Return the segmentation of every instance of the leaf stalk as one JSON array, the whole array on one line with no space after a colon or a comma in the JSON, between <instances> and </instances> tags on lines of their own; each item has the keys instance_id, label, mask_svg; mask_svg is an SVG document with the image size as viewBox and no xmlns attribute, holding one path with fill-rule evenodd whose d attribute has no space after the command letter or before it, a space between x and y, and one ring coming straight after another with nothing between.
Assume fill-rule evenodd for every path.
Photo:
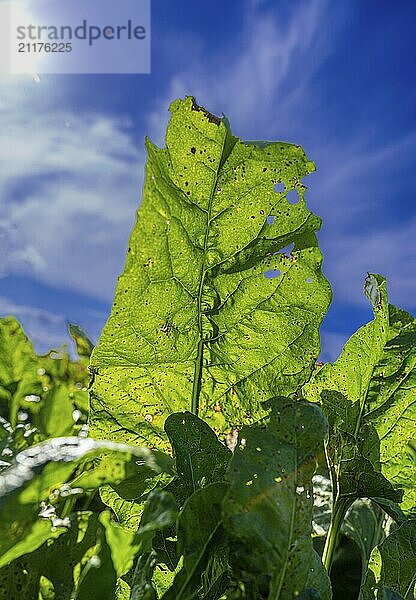
<instances>
[{"instance_id":1,"label":"leaf stalk","mask_svg":"<svg viewBox=\"0 0 416 600\"><path fill-rule=\"evenodd\" d=\"M348 510L352 503L350 498L337 497L334 503L331 521L322 556L323 563L329 575L332 565L335 551L338 543L339 535L343 520Z\"/></svg>"}]
</instances>

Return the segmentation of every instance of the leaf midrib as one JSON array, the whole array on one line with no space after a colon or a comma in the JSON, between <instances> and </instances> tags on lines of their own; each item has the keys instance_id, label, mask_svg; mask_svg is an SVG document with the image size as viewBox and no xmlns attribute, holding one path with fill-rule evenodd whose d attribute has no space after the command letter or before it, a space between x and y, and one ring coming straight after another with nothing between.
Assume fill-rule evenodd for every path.
<instances>
[{"instance_id":1,"label":"leaf midrib","mask_svg":"<svg viewBox=\"0 0 416 600\"><path fill-rule=\"evenodd\" d=\"M202 318L202 297L207 270L206 265L206 261L208 238L212 219L211 218L213 201L218 184L219 174L226 160L231 153L236 141L227 148L228 152L225 152L227 140L230 132L223 121L219 127L224 126L225 130L222 143L221 154L217 169L208 204L203 249L203 259L200 273L197 300L198 306L198 328L199 332L198 351L195 364L193 383L191 412L198 416L203 364L203 356L204 344Z\"/></svg>"}]
</instances>

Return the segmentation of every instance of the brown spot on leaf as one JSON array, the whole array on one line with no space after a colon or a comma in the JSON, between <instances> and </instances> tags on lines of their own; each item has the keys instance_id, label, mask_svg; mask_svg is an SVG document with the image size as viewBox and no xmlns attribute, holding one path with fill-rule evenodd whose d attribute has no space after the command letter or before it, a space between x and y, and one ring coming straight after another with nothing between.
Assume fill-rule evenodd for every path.
<instances>
[{"instance_id":1,"label":"brown spot on leaf","mask_svg":"<svg viewBox=\"0 0 416 600\"><path fill-rule=\"evenodd\" d=\"M194 97L192 97L192 110L204 112L202 113L207 117L210 122L214 123L218 126L219 126L221 122L221 118L217 116L212 114L203 107L198 105Z\"/></svg>"}]
</instances>

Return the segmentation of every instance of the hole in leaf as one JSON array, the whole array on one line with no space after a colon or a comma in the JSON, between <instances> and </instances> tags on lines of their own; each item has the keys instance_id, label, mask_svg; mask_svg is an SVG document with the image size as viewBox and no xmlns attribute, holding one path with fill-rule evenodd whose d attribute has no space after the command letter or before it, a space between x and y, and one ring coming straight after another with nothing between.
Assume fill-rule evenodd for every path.
<instances>
[{"instance_id":1,"label":"hole in leaf","mask_svg":"<svg viewBox=\"0 0 416 600\"><path fill-rule=\"evenodd\" d=\"M287 255L291 253L294 247L294 243L290 243L290 244L279 250L279 253L287 254Z\"/></svg>"},{"instance_id":2,"label":"hole in leaf","mask_svg":"<svg viewBox=\"0 0 416 600\"><path fill-rule=\"evenodd\" d=\"M275 184L274 188L275 192L280 193L284 192L285 186L283 182L278 182L280 183Z\"/></svg>"},{"instance_id":3,"label":"hole in leaf","mask_svg":"<svg viewBox=\"0 0 416 600\"><path fill-rule=\"evenodd\" d=\"M271 215L267 217L267 223L270 225L272 225L274 222L275 217L272 215Z\"/></svg>"},{"instance_id":4,"label":"hole in leaf","mask_svg":"<svg viewBox=\"0 0 416 600\"><path fill-rule=\"evenodd\" d=\"M306 279L306 283L312 283L313 279L311 277L307 277Z\"/></svg>"},{"instance_id":5,"label":"hole in leaf","mask_svg":"<svg viewBox=\"0 0 416 600\"><path fill-rule=\"evenodd\" d=\"M294 205L298 203L300 199L299 194L297 190L290 190L286 195L287 201L290 203L288 204Z\"/></svg>"},{"instance_id":6,"label":"hole in leaf","mask_svg":"<svg viewBox=\"0 0 416 600\"><path fill-rule=\"evenodd\" d=\"M281 271L278 269L273 269L266 271L264 274L265 277L269 279L278 277L281 275Z\"/></svg>"}]
</instances>

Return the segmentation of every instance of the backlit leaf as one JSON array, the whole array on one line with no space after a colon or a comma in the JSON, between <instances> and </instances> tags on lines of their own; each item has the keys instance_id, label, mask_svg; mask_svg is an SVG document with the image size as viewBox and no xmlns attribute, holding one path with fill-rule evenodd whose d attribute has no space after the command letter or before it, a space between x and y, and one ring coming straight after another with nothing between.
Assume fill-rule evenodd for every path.
<instances>
[{"instance_id":1,"label":"backlit leaf","mask_svg":"<svg viewBox=\"0 0 416 600\"><path fill-rule=\"evenodd\" d=\"M415 438L416 410L416 323L410 315L388 304L384 278L378 275L369 275L366 281L365 291L373 306L375 318L351 337L337 361L333 364L328 363L315 374L311 381L304 388L304 396L311 401L320 401L330 423L330 435L328 445L328 453L336 496L352 502L355 498L373 497L396 503L401 501L404 487L405 494L402 509L412 512L416 507L416 467L412 444Z\"/></svg>"},{"instance_id":2,"label":"backlit leaf","mask_svg":"<svg viewBox=\"0 0 416 600\"><path fill-rule=\"evenodd\" d=\"M166 135L166 148L160 149L147 141L148 159L143 199L130 241L124 273L119 280L111 316L92 355L93 374L91 431L94 437L168 448L163 422L170 413L190 410L203 418L216 431L224 434L244 422L251 422L265 413L260 404L278 393L290 394L308 379L319 352L319 327L330 300L330 289L321 272L321 256L315 235L321 221L306 208L302 179L315 168L299 146L282 143L246 143L231 135L227 122L208 113L189 98L173 102L171 108L172 116ZM285 195L290 191L297 193L298 203L290 203ZM274 191L277 183L283 184L284 191ZM291 252L285 248L293 243Z\"/></svg>"}]
</instances>

